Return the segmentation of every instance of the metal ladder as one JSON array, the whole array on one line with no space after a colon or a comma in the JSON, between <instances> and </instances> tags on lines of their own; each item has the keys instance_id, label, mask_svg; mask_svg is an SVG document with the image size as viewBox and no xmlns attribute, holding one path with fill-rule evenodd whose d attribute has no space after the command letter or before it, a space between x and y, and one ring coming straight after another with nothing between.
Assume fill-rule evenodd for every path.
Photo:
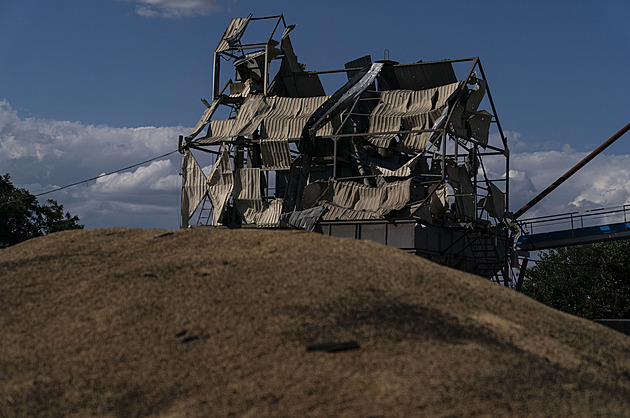
<instances>
[{"instance_id":1,"label":"metal ladder","mask_svg":"<svg viewBox=\"0 0 630 418\"><path fill-rule=\"evenodd\" d=\"M469 238L469 247L473 256L477 268L476 274L491 279L499 280L498 276L502 270L500 268L498 273L496 268L500 259L493 241L486 242L481 234L473 233Z\"/></svg>"},{"instance_id":2,"label":"metal ladder","mask_svg":"<svg viewBox=\"0 0 630 418\"><path fill-rule=\"evenodd\" d=\"M212 217L213 209L211 202L207 195L205 195L202 201L201 207L197 221L197 225L208 225Z\"/></svg>"}]
</instances>

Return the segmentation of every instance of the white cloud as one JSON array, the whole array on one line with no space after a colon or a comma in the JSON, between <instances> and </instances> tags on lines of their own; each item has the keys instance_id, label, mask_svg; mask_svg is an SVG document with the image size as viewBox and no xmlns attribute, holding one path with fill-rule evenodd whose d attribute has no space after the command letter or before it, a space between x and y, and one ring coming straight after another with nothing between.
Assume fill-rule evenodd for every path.
<instances>
[{"instance_id":1,"label":"white cloud","mask_svg":"<svg viewBox=\"0 0 630 418\"><path fill-rule=\"evenodd\" d=\"M556 214L619 206L630 203L630 155L621 155L601 154L559 186L524 215L523 218ZM510 208L514 213L584 158L588 153L577 152L567 143L558 150L527 152L512 152L510 160ZM497 160L486 166L489 175L497 178L505 176L505 169L502 163Z\"/></svg>"},{"instance_id":2,"label":"white cloud","mask_svg":"<svg viewBox=\"0 0 630 418\"><path fill-rule=\"evenodd\" d=\"M34 194L126 167L176 149L178 135L188 133L191 128L177 127L153 127L121 128L87 125L77 122L59 121L34 118L20 118L7 101L0 101L0 160L1 174L10 173L14 184L28 189ZM79 216L86 227L125 226L177 228L178 224L178 200L180 155L176 153L168 157L81 185L43 196L42 199L51 198L64 205L65 209Z\"/></svg>"},{"instance_id":3,"label":"white cloud","mask_svg":"<svg viewBox=\"0 0 630 418\"><path fill-rule=\"evenodd\" d=\"M87 125L77 122L59 121L34 118L21 118L8 102L0 100L0 174L10 173L14 184L36 193L119 169L176 149L178 135L190 133L190 128L178 127L155 127L121 128ZM176 153L169 157L135 168L45 196L55 199L73 214L78 215L87 227L125 226L178 228L180 154ZM630 155L601 154L559 187L527 213L524 218L630 204ZM510 210L517 210L586 156L567 145L558 150L528 151L518 133L511 132L506 134L512 147L510 163ZM484 160L484 167L491 179L505 178L505 164L502 158ZM200 163L207 175L212 167L200 158Z\"/></svg>"},{"instance_id":4,"label":"white cloud","mask_svg":"<svg viewBox=\"0 0 630 418\"><path fill-rule=\"evenodd\" d=\"M224 10L218 0L133 0L139 4L136 8L136 13L141 16L149 18L159 17L166 18L176 18L198 16L206 16Z\"/></svg>"}]
</instances>

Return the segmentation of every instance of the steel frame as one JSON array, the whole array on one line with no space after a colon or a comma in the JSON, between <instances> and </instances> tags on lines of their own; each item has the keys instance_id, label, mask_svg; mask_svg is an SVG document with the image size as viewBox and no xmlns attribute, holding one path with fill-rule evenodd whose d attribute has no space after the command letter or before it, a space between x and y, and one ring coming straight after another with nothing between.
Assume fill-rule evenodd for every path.
<instances>
[{"instance_id":1,"label":"steel frame","mask_svg":"<svg viewBox=\"0 0 630 418\"><path fill-rule=\"evenodd\" d=\"M397 67L424 66L437 63L460 64L471 64L457 92L457 98L461 97L469 82L474 79L477 71L486 83L486 92L492 112L492 122L499 134L500 146L489 144L485 145L477 143L473 138L466 138L466 144L449 129L455 108L451 106L443 128L418 130L377 132L368 135L381 135L437 132L440 137L440 147L431 142L422 153L433 161L441 161L439 173L426 174L420 178L414 177L413 182L428 190L430 185L438 185L447 181L447 162L463 163L472 154L475 164L478 158L482 172L473 174L474 190L473 195L464 195L476 201L489 195L484 182L489 181L504 184L506 216L509 215L509 177L488 179L483 160L487 157L500 157L505 159L505 173L509 173L509 148L498 115L487 78L479 57L393 65ZM222 98L221 106L229 106L232 112L237 112L243 99L224 94L225 90L233 84L232 77L220 90L221 60L235 60L250 50L264 48L264 66L262 73L264 97L269 94L269 73L271 61L283 56L270 57L270 49L278 42L273 39L279 27L288 28L283 15L251 17L250 21L275 20L273 29L265 42L243 44L239 41L227 50L214 53L212 92L213 100ZM368 183L376 175L360 173L347 176L347 168L354 165L340 149L340 143L366 137L367 132L342 132L353 116L363 116L355 112L357 104L363 100L376 100L362 94L340 118L341 122L331 135L317 135L316 140L320 143L331 142L333 150L329 160L313 159L313 167L331 167L331 178L339 180L360 180ZM460 228L469 223L474 231L485 231L488 226L494 228L493 233L483 232L488 242L506 241L499 245L504 254L496 254L501 263L494 278L509 286L509 250L507 229L500 223L483 216L483 209L476 208L474 219L455 219L448 210L438 219L433 219L444 228ZM261 141L255 134L252 138L237 137L220 142L229 149L235 168L244 167L246 154ZM269 199L277 196L279 170L269 169L265 171L263 195ZM202 151L218 156L219 152L213 149L219 144L201 145L185 138L185 144L180 140L182 147ZM305 74L318 75L357 72L363 68L346 68L332 70L306 71ZM241 226L234 211L227 210L231 226ZM295 147L302 138L288 138L293 155L298 152ZM471 241L462 252L462 260L469 257ZM449 254L450 248L459 245L454 241L449 248L442 248L442 255ZM435 191L436 187L422 201L427 202ZM413 221L421 223L425 221L412 216ZM404 158L411 158L409 154L401 153ZM270 186L275 178L275 190ZM198 221L204 218L200 212ZM453 197L461 196L449 193Z\"/></svg>"}]
</instances>

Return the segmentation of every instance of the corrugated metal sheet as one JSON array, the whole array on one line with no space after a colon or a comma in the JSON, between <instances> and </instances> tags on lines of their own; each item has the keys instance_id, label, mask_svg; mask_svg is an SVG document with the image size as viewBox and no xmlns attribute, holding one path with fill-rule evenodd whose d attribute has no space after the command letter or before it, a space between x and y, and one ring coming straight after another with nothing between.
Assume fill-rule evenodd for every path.
<instances>
[{"instance_id":1,"label":"corrugated metal sheet","mask_svg":"<svg viewBox=\"0 0 630 418\"><path fill-rule=\"evenodd\" d=\"M212 120L208 122L208 135L202 138L197 139L195 142L201 145L207 145L223 141L229 140L232 136L232 131L234 130L234 126L235 122L234 119L229 119L227 120Z\"/></svg>"},{"instance_id":2,"label":"corrugated metal sheet","mask_svg":"<svg viewBox=\"0 0 630 418\"><path fill-rule=\"evenodd\" d=\"M300 138L301 130L307 120L299 114L302 106L300 98L280 97L275 97L267 99L271 109L264 117L262 123L262 134L264 138L279 139Z\"/></svg>"},{"instance_id":3,"label":"corrugated metal sheet","mask_svg":"<svg viewBox=\"0 0 630 418\"><path fill-rule=\"evenodd\" d=\"M323 105L331 96L319 96L317 97L308 97L302 99L302 107L300 113L300 115L305 117L304 125L315 111ZM317 135L322 136L327 136L333 134L333 122L331 121L323 126L317 131Z\"/></svg>"},{"instance_id":4,"label":"corrugated metal sheet","mask_svg":"<svg viewBox=\"0 0 630 418\"><path fill-rule=\"evenodd\" d=\"M389 183L382 187L386 190L386 199L380 207L378 212L383 216L394 210L400 210L410 201L410 191L411 179L402 181L398 181Z\"/></svg>"},{"instance_id":5,"label":"corrugated metal sheet","mask_svg":"<svg viewBox=\"0 0 630 418\"><path fill-rule=\"evenodd\" d=\"M322 206L319 206L300 211L294 211L289 214L284 215L287 223L291 226L298 228L304 229L308 231L313 231L317 222L321 219L322 215L326 209Z\"/></svg>"},{"instance_id":6,"label":"corrugated metal sheet","mask_svg":"<svg viewBox=\"0 0 630 418\"><path fill-rule=\"evenodd\" d=\"M199 134L208 123L210 119L216 110L219 103L219 99L215 99L210 106L204 112L201 118L192 131L189 135L189 138L193 139Z\"/></svg>"},{"instance_id":7,"label":"corrugated metal sheet","mask_svg":"<svg viewBox=\"0 0 630 418\"><path fill-rule=\"evenodd\" d=\"M208 178L208 193L214 210L213 212L212 225L216 226L220 224L219 220L224 212L225 206L234 188L234 178L228 150L224 148L220 156L215 163Z\"/></svg>"},{"instance_id":8,"label":"corrugated metal sheet","mask_svg":"<svg viewBox=\"0 0 630 418\"><path fill-rule=\"evenodd\" d=\"M248 136L253 134L260 124L265 115L269 112L270 108L262 95L249 95L240 108L238 113L234 119L222 120L213 120L208 122L209 126L208 135L196 141L199 144L205 145L224 141L237 136Z\"/></svg>"},{"instance_id":9,"label":"corrugated metal sheet","mask_svg":"<svg viewBox=\"0 0 630 418\"><path fill-rule=\"evenodd\" d=\"M231 47L227 40L236 34L236 33L240 28L243 23L248 22L250 18L233 18L227 28L222 37L220 42L214 52L223 52Z\"/></svg>"},{"instance_id":10,"label":"corrugated metal sheet","mask_svg":"<svg viewBox=\"0 0 630 418\"><path fill-rule=\"evenodd\" d=\"M372 133L377 132L392 132L391 134L381 135L369 135L367 138L369 142L376 146L385 148L389 147L392 139L396 136L396 132L401 130L402 124L402 117L406 115L410 96L409 91L395 90L381 92L379 102L372 112L369 119L370 121L368 132Z\"/></svg>"},{"instance_id":11,"label":"corrugated metal sheet","mask_svg":"<svg viewBox=\"0 0 630 418\"><path fill-rule=\"evenodd\" d=\"M394 72L399 85L400 89L421 90L446 85L457 81L451 62L433 62L431 63L419 63L415 65L408 65L394 66Z\"/></svg>"},{"instance_id":12,"label":"corrugated metal sheet","mask_svg":"<svg viewBox=\"0 0 630 418\"><path fill-rule=\"evenodd\" d=\"M460 87L461 83L459 82L452 83L431 89L436 92L437 96L433 99L434 103L432 109L436 109L445 106L448 98Z\"/></svg>"},{"instance_id":13,"label":"corrugated metal sheet","mask_svg":"<svg viewBox=\"0 0 630 418\"><path fill-rule=\"evenodd\" d=\"M275 199L265 206L265 207L260 214L256 223L259 228L268 228L279 227L283 201L282 199Z\"/></svg>"},{"instance_id":14,"label":"corrugated metal sheet","mask_svg":"<svg viewBox=\"0 0 630 418\"><path fill-rule=\"evenodd\" d=\"M208 189L207 180L205 175L194 157L190 151L186 150L183 155L182 176L182 225L187 225L191 217L205 196Z\"/></svg>"},{"instance_id":15,"label":"corrugated metal sheet","mask_svg":"<svg viewBox=\"0 0 630 418\"><path fill-rule=\"evenodd\" d=\"M262 199L261 190L261 183L260 179L261 175L261 170L258 168L241 168L235 172L234 198L238 200L257 201Z\"/></svg>"},{"instance_id":16,"label":"corrugated metal sheet","mask_svg":"<svg viewBox=\"0 0 630 418\"><path fill-rule=\"evenodd\" d=\"M298 98L284 97L277 97L268 99L271 108L263 118L262 128L262 136L266 138L275 139L296 139L301 137L302 131L306 123L314 112L328 99L327 95L317 97ZM318 131L318 135L328 135L332 134L332 124L328 123L323 128Z\"/></svg>"},{"instance_id":17,"label":"corrugated metal sheet","mask_svg":"<svg viewBox=\"0 0 630 418\"><path fill-rule=\"evenodd\" d=\"M347 220L370 219L377 219L381 217L377 213L365 211L356 211L352 209L345 208L337 206L331 203L323 202L321 206L322 206L328 210L322 217L323 220Z\"/></svg>"},{"instance_id":18,"label":"corrugated metal sheet","mask_svg":"<svg viewBox=\"0 0 630 418\"><path fill-rule=\"evenodd\" d=\"M270 107L264 99L263 95L249 95L241 106L235 119L234 126L230 136L243 136L252 135L258 127L266 114L270 111Z\"/></svg>"},{"instance_id":19,"label":"corrugated metal sheet","mask_svg":"<svg viewBox=\"0 0 630 418\"><path fill-rule=\"evenodd\" d=\"M406 205L410 198L410 189L411 179L387 183L382 187L368 187L352 181L343 182L341 181L331 180L332 192L332 200L330 203L333 207L346 209L350 210L348 219L372 219L381 217L392 211L401 209ZM335 211L331 216L337 219L347 219L343 218L345 212L335 209ZM354 212L360 212L358 215Z\"/></svg>"},{"instance_id":20,"label":"corrugated metal sheet","mask_svg":"<svg viewBox=\"0 0 630 418\"><path fill-rule=\"evenodd\" d=\"M467 136L467 132L465 116L465 108L462 104L457 103L454 108L451 116L449 128L457 135L462 138L464 138Z\"/></svg>"},{"instance_id":21,"label":"corrugated metal sheet","mask_svg":"<svg viewBox=\"0 0 630 418\"><path fill-rule=\"evenodd\" d=\"M237 213L242 217L246 224L255 224L258 222L262 212L267 209L266 202L262 202L261 185L261 170L258 168L243 168L235 171L234 201Z\"/></svg>"},{"instance_id":22,"label":"corrugated metal sheet","mask_svg":"<svg viewBox=\"0 0 630 418\"><path fill-rule=\"evenodd\" d=\"M354 206L353 210L360 210L373 212L377 212L383 203L386 197L386 190L383 188L374 187L370 187L359 185L358 189L358 199Z\"/></svg>"},{"instance_id":23,"label":"corrugated metal sheet","mask_svg":"<svg viewBox=\"0 0 630 418\"><path fill-rule=\"evenodd\" d=\"M460 86L459 82L419 91L407 90L389 90L381 92L379 103L372 112L370 116L370 124L368 132L392 132L391 134L381 135L368 135L368 140L374 145L385 148L389 146L392 139L396 136L396 132L402 130L417 130L430 129L443 111L439 110L444 107L448 98ZM403 150L421 151L425 148L430 134L421 133L403 135L401 139Z\"/></svg>"},{"instance_id":24,"label":"corrugated metal sheet","mask_svg":"<svg viewBox=\"0 0 630 418\"><path fill-rule=\"evenodd\" d=\"M289 169L291 164L291 158L288 140L284 139L262 139L260 145L263 163L267 169Z\"/></svg>"},{"instance_id":25,"label":"corrugated metal sheet","mask_svg":"<svg viewBox=\"0 0 630 418\"><path fill-rule=\"evenodd\" d=\"M236 211L242 218L246 224L256 224L258 221L262 212L264 209L264 205L262 201L236 201L235 204Z\"/></svg>"},{"instance_id":26,"label":"corrugated metal sheet","mask_svg":"<svg viewBox=\"0 0 630 418\"><path fill-rule=\"evenodd\" d=\"M343 182L332 179L330 180L331 184L332 196L332 203L337 206L350 209L354 207L354 205L358 199L358 189L354 186L359 184L352 182Z\"/></svg>"},{"instance_id":27,"label":"corrugated metal sheet","mask_svg":"<svg viewBox=\"0 0 630 418\"><path fill-rule=\"evenodd\" d=\"M422 130L431 129L436 121L443 112L443 107L429 112L408 117L403 119L403 130ZM396 148L398 151L407 152L419 152L426 149L431 133L429 132L424 132L420 133L413 133L401 135L401 140L397 143Z\"/></svg>"}]
</instances>

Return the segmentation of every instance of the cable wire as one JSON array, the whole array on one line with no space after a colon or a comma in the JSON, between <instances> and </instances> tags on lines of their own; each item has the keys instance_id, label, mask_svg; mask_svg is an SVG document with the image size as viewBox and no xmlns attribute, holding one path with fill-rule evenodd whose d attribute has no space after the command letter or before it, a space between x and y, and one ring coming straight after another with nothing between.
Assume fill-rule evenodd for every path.
<instances>
[{"instance_id":1,"label":"cable wire","mask_svg":"<svg viewBox=\"0 0 630 418\"><path fill-rule=\"evenodd\" d=\"M106 173L101 174L97 176L91 178L76 182L35 194L30 195L37 197L41 196L69 188L78 185L86 183L126 170L163 158L172 154L179 151L176 149L169 152L152 158L138 163ZM3 206L14 203L25 199L21 199L19 200L13 200L1 203L0 206Z\"/></svg>"}]
</instances>

